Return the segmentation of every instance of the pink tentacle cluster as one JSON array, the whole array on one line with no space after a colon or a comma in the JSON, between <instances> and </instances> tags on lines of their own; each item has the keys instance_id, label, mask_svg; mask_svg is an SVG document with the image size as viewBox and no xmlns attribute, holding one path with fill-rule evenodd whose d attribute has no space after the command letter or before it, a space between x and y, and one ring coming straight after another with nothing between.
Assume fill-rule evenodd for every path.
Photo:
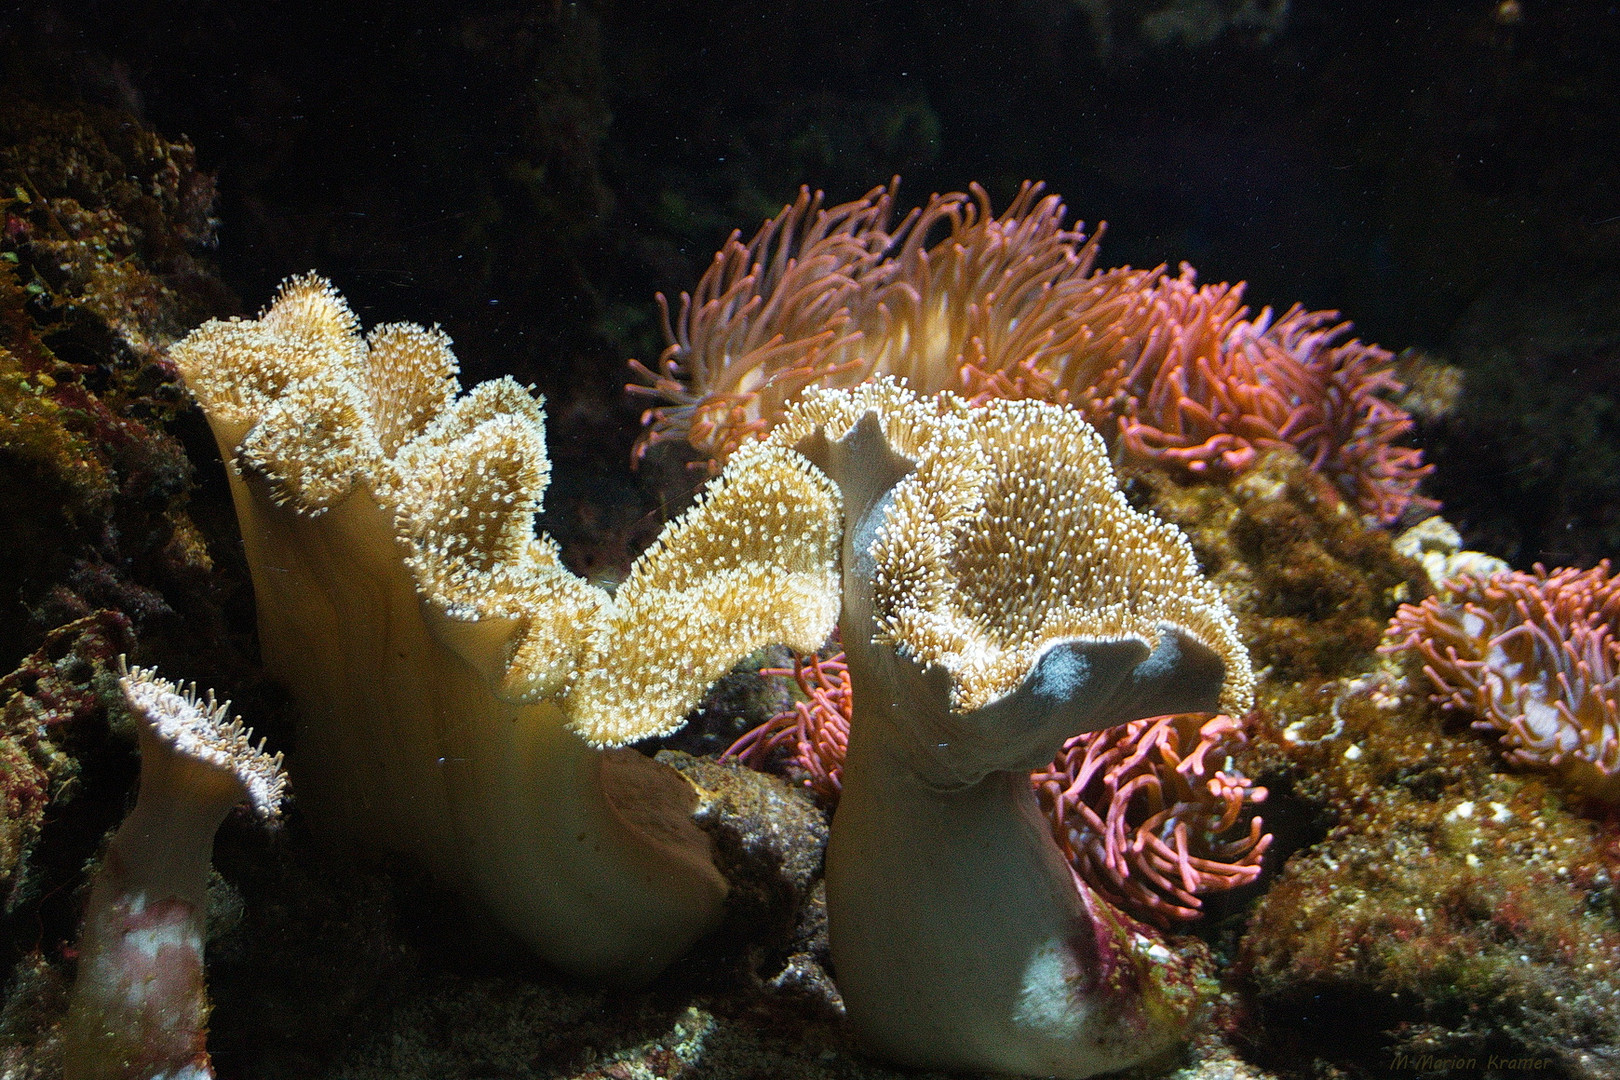
<instances>
[{"instance_id":1,"label":"pink tentacle cluster","mask_svg":"<svg viewBox=\"0 0 1620 1080\"><path fill-rule=\"evenodd\" d=\"M1163 924L1198 918L1203 896L1253 882L1272 839L1259 816L1244 811L1268 795L1230 765L1229 755L1246 740L1242 722L1226 716L1179 715L1137 721L1071 739L1050 766L1032 774L1031 781L1056 837L1079 877L1107 900L1141 917ZM842 652L828 657L800 656L793 668L763 669L762 674L794 677L805 699L739 738L723 755L761 769L783 760L800 781L828 802L836 801L849 732L850 681Z\"/></svg>"},{"instance_id":2,"label":"pink tentacle cluster","mask_svg":"<svg viewBox=\"0 0 1620 1080\"><path fill-rule=\"evenodd\" d=\"M1269 307L1251 320L1242 302L1243 284L1196 286L1194 270L1184 264L1179 278L1159 280L1154 289L1155 327L1135 364L1124 377L1126 408L1118 423L1126 449L1141 458L1172 464L1199 475L1234 476L1249 468L1267 448L1292 447L1366 513L1384 525L1398 520L1410 509L1435 509L1439 503L1418 494L1419 483L1431 470L1418 449L1401 445L1415 427L1411 416L1388 399L1405 388L1394 376L1388 351L1345 338L1352 328L1332 311L1310 312L1297 305L1275 321Z\"/></svg>"},{"instance_id":3,"label":"pink tentacle cluster","mask_svg":"<svg viewBox=\"0 0 1620 1080\"><path fill-rule=\"evenodd\" d=\"M631 384L629 392L670 402L647 410L642 420L650 429L636 447L637 458L658 441L681 436L722 460L746 439L768 428L788 401L809 385L826 385L857 362L842 354L861 337L851 309L879 279L893 276L884 258L896 232L903 233L916 219L915 211L892 233L888 227L893 208L893 189L877 188L864 199L823 209L821 193L802 189L796 202L769 221L745 244L735 229L691 294L681 294L678 315L672 324L667 297L657 294L667 346L653 371L634 359L630 365L645 385Z\"/></svg>"},{"instance_id":4,"label":"pink tentacle cluster","mask_svg":"<svg viewBox=\"0 0 1620 1080\"><path fill-rule=\"evenodd\" d=\"M1227 716L1175 715L1137 721L1070 739L1051 766L1031 777L1061 845L1083 878L1111 901L1159 922L1194 919L1201 913L1200 895L1223 891L1251 882L1260 874L1262 857L1272 841L1259 816L1251 815L1242 829L1245 808L1265 800L1268 793L1231 768L1229 754L1246 739L1240 721Z\"/></svg>"},{"instance_id":5,"label":"pink tentacle cluster","mask_svg":"<svg viewBox=\"0 0 1620 1080\"><path fill-rule=\"evenodd\" d=\"M1268 375L1263 350L1246 347L1252 339L1252 324L1245 321L1241 286L1218 285L1198 287L1194 271L1184 264L1179 278L1158 280L1153 289L1154 324L1140 354L1123 380L1128 388L1125 414L1117 421L1127 450L1139 457L1172 464L1200 474L1236 475L1253 464L1263 449L1288 445L1284 433L1293 410Z\"/></svg>"},{"instance_id":6,"label":"pink tentacle cluster","mask_svg":"<svg viewBox=\"0 0 1620 1080\"><path fill-rule=\"evenodd\" d=\"M794 668L762 668L761 676L793 677L805 699L743 735L725 751L721 759L735 759L761 771L780 755L786 757L804 785L829 802L835 801L841 789L841 768L846 756L851 710L851 684L843 652L827 657L797 656Z\"/></svg>"},{"instance_id":7,"label":"pink tentacle cluster","mask_svg":"<svg viewBox=\"0 0 1620 1080\"><path fill-rule=\"evenodd\" d=\"M1483 578L1465 574L1445 584L1442 597L1431 597L1419 605L1403 604L1389 624L1383 652L1414 651L1424 662L1423 670L1435 688L1434 699L1446 707L1474 714L1476 728L1500 733L1505 758L1515 763L1555 771L1581 793L1605 801L1620 801L1620 574L1611 575L1608 560L1590 569L1563 568L1550 572L1538 564L1532 573L1504 571Z\"/></svg>"},{"instance_id":8,"label":"pink tentacle cluster","mask_svg":"<svg viewBox=\"0 0 1620 1080\"><path fill-rule=\"evenodd\" d=\"M1098 238L1064 226L1065 206L1037 184L1025 184L1008 208L996 216L983 189L939 195L892 225L898 189L894 183L832 208L806 190L746 243L734 232L671 324L663 297L667 346L655 371L632 361L639 382L630 391L665 402L647 409L638 455L659 441L683 437L717 464L745 440L769 428L807 386L846 386L884 374L904 379L921 393L951 390L968 398L1035 398L1075 407L1131 454L1206 476L1232 476L1250 467L1267 448L1293 446L1364 512L1384 524L1436 504L1416 491L1429 470L1417 449L1402 445L1413 429L1412 417L1389 399L1401 390L1387 351L1353 340L1335 312L1309 312L1297 306L1275 320L1269 308L1250 318L1241 284L1198 285L1193 270L1094 269Z\"/></svg>"}]
</instances>

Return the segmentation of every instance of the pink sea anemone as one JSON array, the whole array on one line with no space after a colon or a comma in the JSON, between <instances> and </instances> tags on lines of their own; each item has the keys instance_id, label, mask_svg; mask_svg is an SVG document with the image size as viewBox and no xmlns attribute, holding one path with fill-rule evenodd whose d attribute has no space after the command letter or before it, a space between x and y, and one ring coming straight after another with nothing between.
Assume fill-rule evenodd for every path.
<instances>
[{"instance_id":1,"label":"pink sea anemone","mask_svg":"<svg viewBox=\"0 0 1620 1080\"><path fill-rule=\"evenodd\" d=\"M796 655L793 668L762 668L761 676L793 677L805 698L742 736L723 754L760 770L778 758L784 759L800 781L827 802L835 802L841 787L841 768L846 755L851 711L851 684L843 652L828 657Z\"/></svg>"},{"instance_id":2,"label":"pink sea anemone","mask_svg":"<svg viewBox=\"0 0 1620 1080\"><path fill-rule=\"evenodd\" d=\"M1152 292L1156 323L1136 362L1124 378L1126 406L1118 425L1130 453L1205 475L1236 475L1252 465L1265 449L1291 446L1373 519L1386 524L1399 520L1410 508L1433 509L1439 504L1418 494L1419 483L1430 470L1417 449L1401 445L1414 428L1412 417L1388 399L1404 388L1392 373L1389 352L1356 340L1344 341L1351 327L1334 312L1309 312L1297 305L1275 321L1269 307L1251 320L1241 302L1243 285L1196 285L1193 269L1184 265L1180 277L1159 279Z\"/></svg>"},{"instance_id":3,"label":"pink sea anemone","mask_svg":"<svg viewBox=\"0 0 1620 1080\"><path fill-rule=\"evenodd\" d=\"M746 243L734 232L671 322L662 296L668 345L654 370L632 361L639 382L629 389L659 402L646 411L638 455L659 441L683 437L716 464L745 440L772 427L790 402L809 386L848 386L884 375L899 377L923 394L949 390L971 399L1034 398L1071 406L1132 455L1209 477L1240 473L1270 447L1292 446L1366 514L1385 524L1435 503L1416 494L1427 469L1418 450L1402 445L1412 430L1412 418L1389 399L1400 390L1386 351L1351 339L1336 313L1293 308L1276 320L1268 308L1252 319L1242 301L1243 284L1198 285L1190 266L1171 278L1163 270L1095 269L1098 238L1064 226L1065 206L1027 182L1004 212L995 214L983 189L933 196L923 208L891 223L898 193L894 183L832 208L806 190Z\"/></svg>"},{"instance_id":4,"label":"pink sea anemone","mask_svg":"<svg viewBox=\"0 0 1620 1080\"><path fill-rule=\"evenodd\" d=\"M1059 843L1082 878L1114 903L1159 923L1197 918L1201 913L1200 895L1219 892L1252 882L1261 872L1261 860L1272 839L1258 814L1244 819L1245 807L1264 801L1268 793L1231 767L1229 755L1246 739L1241 722L1231 717L1187 714L1140 720L1070 739L1050 767L1031 776Z\"/></svg>"},{"instance_id":5,"label":"pink sea anemone","mask_svg":"<svg viewBox=\"0 0 1620 1080\"><path fill-rule=\"evenodd\" d=\"M1504 756L1514 763L1553 771L1580 793L1609 803L1620 799L1620 574L1611 576L1607 560L1590 569L1561 568L1550 572L1538 564L1532 573L1505 571L1482 577L1464 574L1446 583L1440 595L1416 605L1403 604L1389 624L1383 652L1415 652L1435 690L1433 698L1446 707L1474 714L1476 729L1500 732Z\"/></svg>"},{"instance_id":6,"label":"pink sea anemone","mask_svg":"<svg viewBox=\"0 0 1620 1080\"><path fill-rule=\"evenodd\" d=\"M1028 182L1002 214L996 216L983 189L932 196L924 207L892 222L899 181L852 202L824 208L821 194L806 190L746 243L734 231L691 294L683 294L673 323L664 296L658 296L668 343L654 370L632 360L637 379L629 391L663 402L646 410L638 456L657 442L681 437L718 464L745 439L772 427L792 400L807 386L851 386L881 375L900 377L923 394L950 390L971 397L990 379L1024 382L1024 395L1064 401L1099 415L1107 411L1112 373L1123 369L1148 312L1140 286L1152 273L1128 270L1093 273L1097 240L1064 225L1065 205Z\"/></svg>"},{"instance_id":7,"label":"pink sea anemone","mask_svg":"<svg viewBox=\"0 0 1620 1080\"><path fill-rule=\"evenodd\" d=\"M1258 815L1244 813L1268 794L1231 767L1229 756L1245 739L1242 722L1226 716L1178 715L1138 721L1070 739L1050 766L1030 776L1059 844L1082 879L1107 900L1129 912L1162 925L1197 918L1202 912L1202 897L1254 881L1271 841ZM794 677L805 699L739 738L724 755L759 769L778 763L829 803L837 800L850 723L850 681L842 652L827 657L799 656L793 668L763 669L761 674Z\"/></svg>"}]
</instances>

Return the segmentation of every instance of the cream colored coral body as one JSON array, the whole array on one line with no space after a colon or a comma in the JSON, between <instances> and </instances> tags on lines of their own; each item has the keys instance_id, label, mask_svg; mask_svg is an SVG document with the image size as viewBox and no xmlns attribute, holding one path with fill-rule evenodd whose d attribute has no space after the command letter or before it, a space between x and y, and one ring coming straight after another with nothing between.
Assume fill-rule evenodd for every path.
<instances>
[{"instance_id":1,"label":"cream colored coral body","mask_svg":"<svg viewBox=\"0 0 1620 1080\"><path fill-rule=\"evenodd\" d=\"M904 758L853 731L827 862L828 912L834 970L853 1027L871 1051L909 1066L955 1070L989 1070L1033 1076L1081 1077L1122 1068L1161 1054L1183 1034L1184 1019L1160 1020L1156 1005L1100 986L1093 921L1033 796L1026 774L998 772L962 790L938 790L910 771ZM870 724L870 710L856 721Z\"/></svg>"},{"instance_id":2,"label":"cream colored coral body","mask_svg":"<svg viewBox=\"0 0 1620 1080\"><path fill-rule=\"evenodd\" d=\"M452 876L464 869L443 782L441 759L439 647L431 640L419 613L420 599L396 552L391 519L368 490L358 490L319 518L306 517L271 502L262 479L242 477L232 468L232 485L254 585L261 651L266 668L291 687L298 702L298 765L301 807L328 833L425 858L436 872Z\"/></svg>"},{"instance_id":3,"label":"cream colored coral body","mask_svg":"<svg viewBox=\"0 0 1620 1080\"><path fill-rule=\"evenodd\" d=\"M1087 899L1040 814L1027 777L1073 735L1160 713L1246 707L1251 676L1229 614L1197 570L1184 538L1123 503L1096 438L1075 415L1055 407L1018 403L977 410L917 398L892 383L814 395L778 429L841 485L846 513L841 628L853 694L848 756L827 855L827 901L833 965L851 1022L868 1046L892 1060L918 1066L1078 1078L1133 1065L1162 1052L1184 1034L1196 1010L1156 959L1170 955Z\"/></svg>"},{"instance_id":4,"label":"cream colored coral body","mask_svg":"<svg viewBox=\"0 0 1620 1080\"><path fill-rule=\"evenodd\" d=\"M513 703L492 693L491 678L439 640L467 627L422 612L422 602L395 546L392 527L368 491L357 491L317 519L306 518L252 493L263 481L252 478L240 484L255 521L255 588L265 665L294 688L300 710L298 763L309 814L325 831L377 849L405 852L421 860L443 881L459 884L511 931L559 968L625 984L646 981L717 923L728 886L709 860L707 838L689 820L695 798L685 783L660 785L654 812L667 820L663 836L627 824L602 782L614 760L567 728L568 717L555 702ZM484 625L484 631L506 638L510 627Z\"/></svg>"},{"instance_id":5,"label":"cream colored coral body","mask_svg":"<svg viewBox=\"0 0 1620 1080\"><path fill-rule=\"evenodd\" d=\"M446 726L443 774L467 872L459 881L507 928L552 963L575 974L631 985L650 979L718 923L728 885L712 864L708 839L690 820L698 797L679 775L633 751L597 751L567 728L564 712L553 702L517 706L492 700L476 710L462 704L483 688L470 670L445 682L456 703Z\"/></svg>"},{"instance_id":6,"label":"cream colored coral body","mask_svg":"<svg viewBox=\"0 0 1620 1080\"><path fill-rule=\"evenodd\" d=\"M613 597L569 573L533 521L549 473L539 401L509 379L483 383L461 396L447 338L416 326L383 326L362 339L353 315L325 281L310 277L291 280L260 320L207 323L172 351L208 416L227 462L254 581L265 665L292 688L301 710L296 771L314 816L336 836L417 856L553 962L580 975L622 983L645 981L719 921L727 885L710 861L708 839L690 820L696 795L679 775L639 755L602 749L675 729L711 682L754 648L780 641L808 650L820 644L836 617L837 491L791 450L756 445L710 485L694 508L667 528Z\"/></svg>"}]
</instances>

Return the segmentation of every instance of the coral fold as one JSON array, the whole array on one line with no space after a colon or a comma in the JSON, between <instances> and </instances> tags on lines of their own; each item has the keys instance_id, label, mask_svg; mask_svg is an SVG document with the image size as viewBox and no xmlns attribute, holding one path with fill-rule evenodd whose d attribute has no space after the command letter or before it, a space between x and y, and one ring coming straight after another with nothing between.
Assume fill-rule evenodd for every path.
<instances>
[{"instance_id":1,"label":"coral fold","mask_svg":"<svg viewBox=\"0 0 1620 1080\"><path fill-rule=\"evenodd\" d=\"M696 795L677 775L637 753L602 750L679 727L709 684L756 647L782 642L807 650L820 646L836 617L837 489L794 454L762 448L741 455L635 565L615 597L571 574L533 520L549 475L541 401L508 378L460 391L448 338L439 331L393 324L360 336L358 322L329 283L312 275L290 280L258 320L206 323L171 352L210 421L227 463L253 578L265 666L292 688L301 713L295 771L312 817L336 836L418 857L556 964L585 976L627 983L647 979L717 922L727 886L711 863L707 837L689 821Z\"/></svg>"}]
</instances>

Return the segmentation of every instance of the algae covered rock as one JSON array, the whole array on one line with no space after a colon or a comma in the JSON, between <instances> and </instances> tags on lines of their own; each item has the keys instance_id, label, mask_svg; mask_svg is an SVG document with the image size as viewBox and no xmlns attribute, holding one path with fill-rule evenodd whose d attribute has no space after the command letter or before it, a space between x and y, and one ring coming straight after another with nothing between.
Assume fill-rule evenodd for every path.
<instances>
[{"instance_id":1,"label":"algae covered rock","mask_svg":"<svg viewBox=\"0 0 1620 1080\"><path fill-rule=\"evenodd\" d=\"M213 565L184 508L194 472L180 441L166 429L187 402L163 351L181 332L230 303L203 257L213 237L213 179L196 168L189 144L164 140L128 116L109 110L49 106L10 98L0 101L0 500L12 521L0 545L0 657L15 658L35 647L38 633L103 607L124 611L139 625L197 603Z\"/></svg>"},{"instance_id":2,"label":"algae covered rock","mask_svg":"<svg viewBox=\"0 0 1620 1080\"><path fill-rule=\"evenodd\" d=\"M130 644L128 621L114 612L102 611L54 630L17 669L0 679L0 895L9 909L19 900L23 862L39 834L48 804L77 775L77 764L62 743L69 725L84 722L101 708L95 685L99 676L116 667L117 657Z\"/></svg>"}]
</instances>

